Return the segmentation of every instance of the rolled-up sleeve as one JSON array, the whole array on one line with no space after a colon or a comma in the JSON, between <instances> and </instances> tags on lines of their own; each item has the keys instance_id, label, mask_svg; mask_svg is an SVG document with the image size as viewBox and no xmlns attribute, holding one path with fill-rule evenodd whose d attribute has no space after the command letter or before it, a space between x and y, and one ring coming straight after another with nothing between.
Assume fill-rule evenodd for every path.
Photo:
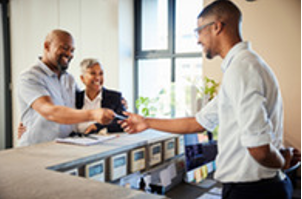
<instances>
[{"instance_id":1,"label":"rolled-up sleeve","mask_svg":"<svg viewBox=\"0 0 302 199\"><path fill-rule=\"evenodd\" d=\"M210 131L212 131L215 129L219 122L218 118L218 96L215 97L215 98L211 100L208 104L197 113L195 117L197 122L206 129Z\"/></svg>"}]
</instances>

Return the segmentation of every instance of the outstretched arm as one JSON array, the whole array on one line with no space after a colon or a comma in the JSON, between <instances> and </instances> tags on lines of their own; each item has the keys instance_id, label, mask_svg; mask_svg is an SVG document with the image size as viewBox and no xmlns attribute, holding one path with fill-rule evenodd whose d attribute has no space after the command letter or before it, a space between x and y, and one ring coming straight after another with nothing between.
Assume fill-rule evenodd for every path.
<instances>
[{"instance_id":1,"label":"outstretched arm","mask_svg":"<svg viewBox=\"0 0 302 199\"><path fill-rule=\"evenodd\" d=\"M137 133L145 130L150 128L162 131L174 133L179 134L186 134L200 132L205 130L196 120L194 117L185 118L173 119L161 119L149 118L145 118L139 115L130 113L128 112L124 112L124 115L130 116L127 119L119 122L124 130L125 131L129 133Z\"/></svg>"},{"instance_id":2,"label":"outstretched arm","mask_svg":"<svg viewBox=\"0 0 302 199\"><path fill-rule=\"evenodd\" d=\"M71 124L89 121L96 121L102 124L108 124L113 120L115 115L113 111L109 109L102 108L91 110L81 110L69 108L69 107L54 105L50 97L48 96L43 96L35 100L32 104L32 108L35 110L45 118L48 120L59 123L64 124Z\"/></svg>"}]
</instances>

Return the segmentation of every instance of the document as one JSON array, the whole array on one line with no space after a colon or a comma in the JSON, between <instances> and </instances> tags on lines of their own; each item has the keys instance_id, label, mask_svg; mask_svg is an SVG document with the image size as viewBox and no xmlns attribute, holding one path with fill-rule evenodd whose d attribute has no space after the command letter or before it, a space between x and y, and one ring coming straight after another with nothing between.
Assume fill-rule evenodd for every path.
<instances>
[{"instance_id":1,"label":"document","mask_svg":"<svg viewBox=\"0 0 302 199\"><path fill-rule=\"evenodd\" d=\"M210 190L209 189L209 193L218 194L216 195L221 195L222 193L222 188L215 187L213 188Z\"/></svg>"},{"instance_id":2,"label":"document","mask_svg":"<svg viewBox=\"0 0 302 199\"><path fill-rule=\"evenodd\" d=\"M222 197L218 195L208 194L210 193L206 193L201 196L196 199L221 199Z\"/></svg>"},{"instance_id":3,"label":"document","mask_svg":"<svg viewBox=\"0 0 302 199\"><path fill-rule=\"evenodd\" d=\"M98 144L117 137L119 136L115 135L110 135L106 136L98 135L89 135L89 137L76 137L58 138L57 137L56 142L61 143L65 143L79 145L88 146Z\"/></svg>"},{"instance_id":4,"label":"document","mask_svg":"<svg viewBox=\"0 0 302 199\"><path fill-rule=\"evenodd\" d=\"M152 181L151 175L146 175L145 177L144 175L144 180L146 184L146 188L151 188L149 186Z\"/></svg>"}]
</instances>

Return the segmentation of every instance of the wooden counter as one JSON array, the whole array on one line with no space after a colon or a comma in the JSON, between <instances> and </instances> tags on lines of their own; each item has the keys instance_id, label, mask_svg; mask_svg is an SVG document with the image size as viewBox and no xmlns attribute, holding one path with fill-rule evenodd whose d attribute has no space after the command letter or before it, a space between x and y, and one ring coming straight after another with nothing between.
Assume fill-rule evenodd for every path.
<instances>
[{"instance_id":1,"label":"wooden counter","mask_svg":"<svg viewBox=\"0 0 302 199\"><path fill-rule=\"evenodd\" d=\"M72 176L67 174L56 171L66 167L70 167L88 162L98 158L107 157L122 152L157 141L162 140L177 136L175 135L149 130L143 133L132 135L124 134L117 138L98 145L88 146L81 146L52 142L44 143L26 147L22 147L6 150L0 152L0 199L27 198L33 199L37 198L41 199L50 198L79 198L83 199L85 198L112 199L139 198L149 199L167 198L164 196L159 196L148 194L142 192L121 187L108 183L104 183L76 176Z\"/></svg>"}]
</instances>

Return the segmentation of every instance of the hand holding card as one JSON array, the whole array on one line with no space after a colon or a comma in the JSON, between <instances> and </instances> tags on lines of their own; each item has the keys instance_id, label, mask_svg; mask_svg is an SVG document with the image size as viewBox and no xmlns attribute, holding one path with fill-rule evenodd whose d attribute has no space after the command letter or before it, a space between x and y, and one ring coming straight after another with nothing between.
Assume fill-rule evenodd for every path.
<instances>
[{"instance_id":1,"label":"hand holding card","mask_svg":"<svg viewBox=\"0 0 302 199\"><path fill-rule=\"evenodd\" d=\"M123 115L115 114L115 118L119 120L124 120L128 118L128 117Z\"/></svg>"}]
</instances>

